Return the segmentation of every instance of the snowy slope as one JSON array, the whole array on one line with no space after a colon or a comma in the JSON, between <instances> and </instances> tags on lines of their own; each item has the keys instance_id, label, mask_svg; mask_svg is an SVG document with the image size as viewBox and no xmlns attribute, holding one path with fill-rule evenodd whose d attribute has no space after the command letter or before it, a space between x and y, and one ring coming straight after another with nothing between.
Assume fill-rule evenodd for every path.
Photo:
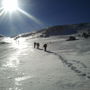
<instances>
[{"instance_id":1,"label":"snowy slope","mask_svg":"<svg viewBox=\"0 0 90 90\"><path fill-rule=\"evenodd\" d=\"M16 36L15 39L19 38L20 37L25 37L32 36L30 38L44 37L58 36L63 35L67 35L79 33L85 32L89 31L90 33L90 23L79 23L81 24L77 24L63 25L59 25L45 28L45 29L40 30L32 32L24 33L21 34Z\"/></svg>"},{"instance_id":2,"label":"snowy slope","mask_svg":"<svg viewBox=\"0 0 90 90\"><path fill-rule=\"evenodd\" d=\"M61 38L59 37L41 38L30 39L30 37L22 38L20 38L16 40L8 38L4 38L2 41L9 43L7 44L0 44L0 90L89 90L90 88L90 43L90 39L85 39L73 41L66 41L66 36ZM33 48L33 44L35 41L38 42L40 42L40 49L37 49ZM48 43L48 47L47 52L44 52L42 47L44 43Z\"/></svg>"}]
</instances>

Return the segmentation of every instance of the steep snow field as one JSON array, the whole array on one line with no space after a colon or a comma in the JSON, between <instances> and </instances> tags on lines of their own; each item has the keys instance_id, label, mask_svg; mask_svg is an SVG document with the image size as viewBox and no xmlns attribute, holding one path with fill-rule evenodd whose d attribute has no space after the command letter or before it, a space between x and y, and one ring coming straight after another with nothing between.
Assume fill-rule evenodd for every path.
<instances>
[{"instance_id":1,"label":"steep snow field","mask_svg":"<svg viewBox=\"0 0 90 90\"><path fill-rule=\"evenodd\" d=\"M61 38L57 37L43 38L31 39L28 37L24 38L20 38L16 40L9 38L1 39L0 42L8 42L4 44L0 44L0 90L89 90L90 88L90 39L85 39L73 41L66 41L66 39L65 37ZM33 44L35 41L38 42L40 42L40 49L37 49L33 48ZM47 43L48 45L47 52L44 52L42 47L44 43Z\"/></svg>"}]
</instances>

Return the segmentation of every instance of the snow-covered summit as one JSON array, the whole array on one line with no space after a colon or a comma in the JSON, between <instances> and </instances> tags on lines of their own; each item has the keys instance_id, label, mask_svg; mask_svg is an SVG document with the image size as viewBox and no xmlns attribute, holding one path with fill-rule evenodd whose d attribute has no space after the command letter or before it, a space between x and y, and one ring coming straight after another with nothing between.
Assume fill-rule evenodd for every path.
<instances>
[{"instance_id":1,"label":"snow-covered summit","mask_svg":"<svg viewBox=\"0 0 90 90\"><path fill-rule=\"evenodd\" d=\"M79 32L86 31L90 31L90 23L80 23L82 24L78 24L64 25L59 25L46 28L38 31L32 32L21 34L16 36L16 38L22 37L26 37L30 36L31 38L40 37L48 37L53 36L66 35L75 34Z\"/></svg>"}]
</instances>

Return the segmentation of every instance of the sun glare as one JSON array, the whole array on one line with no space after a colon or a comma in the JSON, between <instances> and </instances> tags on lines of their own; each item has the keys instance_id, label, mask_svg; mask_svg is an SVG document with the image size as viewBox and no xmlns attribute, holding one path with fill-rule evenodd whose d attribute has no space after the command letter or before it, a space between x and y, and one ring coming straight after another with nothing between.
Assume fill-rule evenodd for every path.
<instances>
[{"instance_id":1,"label":"sun glare","mask_svg":"<svg viewBox=\"0 0 90 90\"><path fill-rule=\"evenodd\" d=\"M29 13L28 13L22 9L21 9L19 5L21 5L18 3L21 3L17 0L2 0L0 10L0 16L4 16L9 13L11 17L12 15L15 11L15 15L16 14L20 13L24 15L30 19L31 19L40 26L44 24L43 23L35 17Z\"/></svg>"},{"instance_id":2,"label":"sun glare","mask_svg":"<svg viewBox=\"0 0 90 90\"><path fill-rule=\"evenodd\" d=\"M2 6L5 11L8 12L12 12L17 10L18 8L18 1L16 0L3 0L2 2Z\"/></svg>"}]
</instances>

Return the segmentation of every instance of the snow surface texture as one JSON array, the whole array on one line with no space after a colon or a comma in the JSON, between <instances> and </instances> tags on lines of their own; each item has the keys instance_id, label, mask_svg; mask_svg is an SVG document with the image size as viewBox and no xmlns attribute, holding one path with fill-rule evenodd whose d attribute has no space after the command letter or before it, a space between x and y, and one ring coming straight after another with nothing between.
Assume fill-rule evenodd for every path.
<instances>
[{"instance_id":1,"label":"snow surface texture","mask_svg":"<svg viewBox=\"0 0 90 90\"><path fill-rule=\"evenodd\" d=\"M24 38L20 38L16 40L10 38L6 38L0 39L0 42L7 42L5 43L1 43L0 46L0 90L89 90L90 88L90 40L89 38L87 39L72 41L66 41L66 37L60 38L56 37L44 38L31 39L28 37ZM36 49L32 46L35 41L40 43L40 49ZM44 52L42 47L44 43L47 43L48 45L47 52Z\"/></svg>"}]
</instances>

